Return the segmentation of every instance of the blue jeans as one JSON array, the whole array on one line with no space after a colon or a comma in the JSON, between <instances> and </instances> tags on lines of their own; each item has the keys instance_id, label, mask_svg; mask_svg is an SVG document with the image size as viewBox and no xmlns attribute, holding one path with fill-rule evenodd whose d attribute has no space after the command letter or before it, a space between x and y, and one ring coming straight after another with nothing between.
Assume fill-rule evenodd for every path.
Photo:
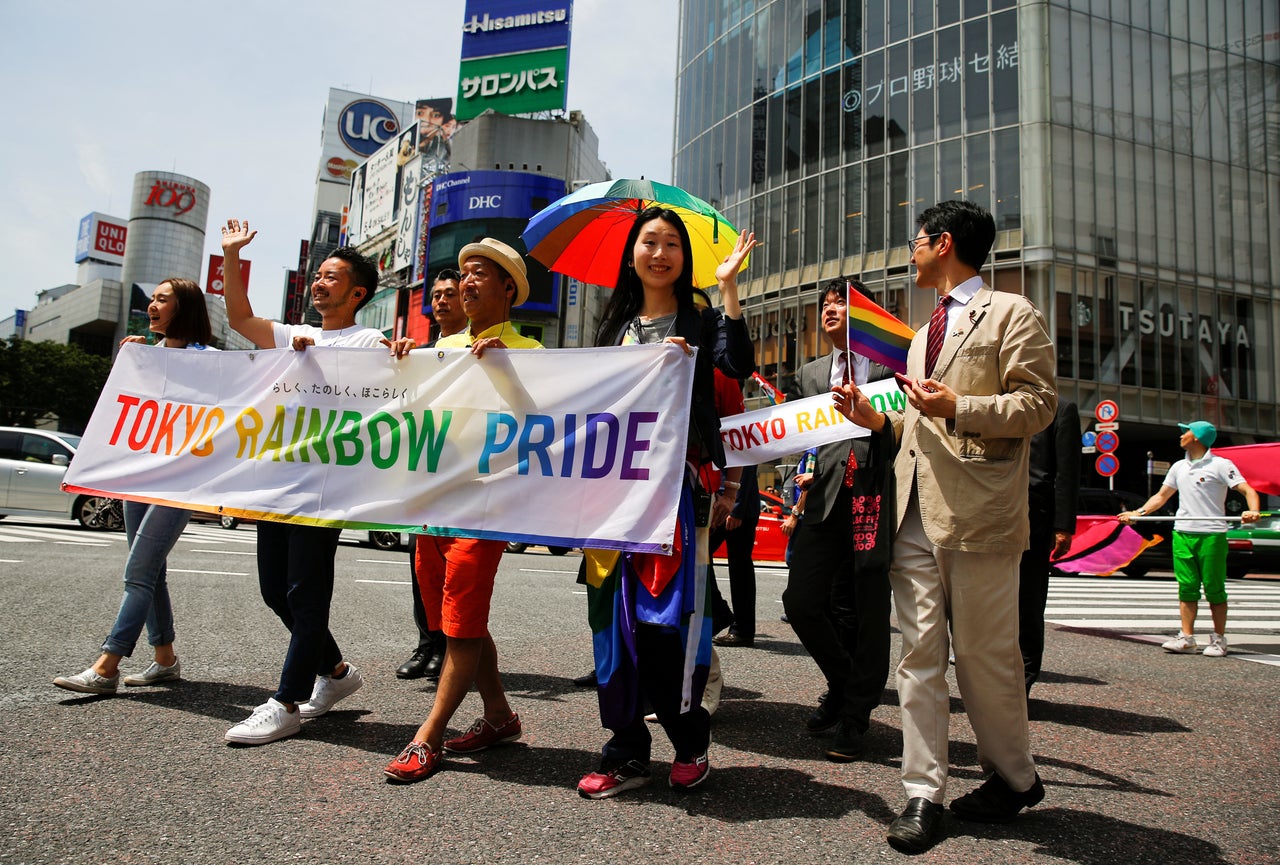
<instances>
[{"instance_id":1,"label":"blue jeans","mask_svg":"<svg viewBox=\"0 0 1280 865\"><path fill-rule=\"evenodd\" d=\"M114 626L102 646L102 651L130 657L145 623L149 642L153 646L167 645L175 640L172 611L166 580L168 555L188 523L190 511L156 505L125 501L124 516L129 552L124 573L125 592Z\"/></svg>"}]
</instances>

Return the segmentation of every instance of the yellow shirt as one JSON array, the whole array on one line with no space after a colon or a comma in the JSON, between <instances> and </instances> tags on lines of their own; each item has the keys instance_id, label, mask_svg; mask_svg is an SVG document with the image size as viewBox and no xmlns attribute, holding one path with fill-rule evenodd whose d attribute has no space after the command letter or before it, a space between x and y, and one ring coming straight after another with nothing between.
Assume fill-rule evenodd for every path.
<instances>
[{"instance_id":1,"label":"yellow shirt","mask_svg":"<svg viewBox=\"0 0 1280 865\"><path fill-rule=\"evenodd\" d=\"M487 329L479 334L473 334L468 330L439 339L433 347L440 348L461 348L470 347L475 340L494 337L500 338L507 348L514 349L543 349L542 344L536 340L524 336L510 326L510 322L504 321Z\"/></svg>"}]
</instances>

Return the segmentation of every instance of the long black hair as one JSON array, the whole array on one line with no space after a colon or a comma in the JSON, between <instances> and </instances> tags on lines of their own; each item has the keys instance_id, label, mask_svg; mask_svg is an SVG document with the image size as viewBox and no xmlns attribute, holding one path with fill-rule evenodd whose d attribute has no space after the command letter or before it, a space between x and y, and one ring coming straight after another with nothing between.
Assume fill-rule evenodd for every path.
<instances>
[{"instance_id":1,"label":"long black hair","mask_svg":"<svg viewBox=\"0 0 1280 865\"><path fill-rule=\"evenodd\" d=\"M614 290L604 310L595 341L596 346L616 345L626 326L638 315L644 300L643 283L634 268L633 251L639 235L644 225L656 219L662 219L674 227L681 240L684 253L683 267L673 287L679 308L693 310L695 306L694 297L692 247L687 229L678 214L671 210L659 207L650 207L638 213L626 240Z\"/></svg>"},{"instance_id":2,"label":"long black hair","mask_svg":"<svg viewBox=\"0 0 1280 865\"><path fill-rule=\"evenodd\" d=\"M208 345L212 339L212 330L202 290L199 285L187 278L169 277L162 280L159 285L168 284L171 288L176 304L176 308L166 328L165 337L189 343Z\"/></svg>"}]
</instances>

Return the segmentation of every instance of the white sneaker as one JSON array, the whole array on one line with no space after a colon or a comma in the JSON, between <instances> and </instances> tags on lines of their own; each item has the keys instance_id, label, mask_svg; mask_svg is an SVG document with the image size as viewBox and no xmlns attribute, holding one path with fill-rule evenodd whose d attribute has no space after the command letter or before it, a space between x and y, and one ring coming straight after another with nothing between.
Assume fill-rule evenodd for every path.
<instances>
[{"instance_id":1,"label":"white sneaker","mask_svg":"<svg viewBox=\"0 0 1280 865\"><path fill-rule=\"evenodd\" d=\"M1224 657L1228 653L1227 640L1224 635L1220 635L1216 633L1211 633L1209 645L1204 649L1203 655L1209 657Z\"/></svg>"},{"instance_id":2,"label":"white sneaker","mask_svg":"<svg viewBox=\"0 0 1280 865\"><path fill-rule=\"evenodd\" d=\"M300 711L290 712L286 706L273 698L269 698L267 702L255 708L249 718L229 729L223 737L227 742L250 745L259 745L268 743L299 733L301 726Z\"/></svg>"},{"instance_id":3,"label":"white sneaker","mask_svg":"<svg viewBox=\"0 0 1280 865\"><path fill-rule=\"evenodd\" d=\"M1196 640L1194 636L1181 633L1175 638L1162 643L1162 647L1165 651L1175 653L1196 653L1198 650Z\"/></svg>"},{"instance_id":4,"label":"white sneaker","mask_svg":"<svg viewBox=\"0 0 1280 865\"><path fill-rule=\"evenodd\" d=\"M73 676L59 676L53 680L53 684L64 689L87 694L108 695L117 694L119 675L110 678L98 675L91 666L80 673Z\"/></svg>"},{"instance_id":5,"label":"white sneaker","mask_svg":"<svg viewBox=\"0 0 1280 865\"><path fill-rule=\"evenodd\" d=\"M341 679L330 676L318 676L311 696L308 701L299 705L299 712L304 719L318 717L326 713L339 701L360 689L363 684L362 676L353 664L347 663L347 673Z\"/></svg>"},{"instance_id":6,"label":"white sneaker","mask_svg":"<svg viewBox=\"0 0 1280 865\"><path fill-rule=\"evenodd\" d=\"M148 686L163 682L176 681L181 678L181 661L176 659L174 664L170 666L165 666L153 661L143 672L124 677L122 681L125 686Z\"/></svg>"}]
</instances>

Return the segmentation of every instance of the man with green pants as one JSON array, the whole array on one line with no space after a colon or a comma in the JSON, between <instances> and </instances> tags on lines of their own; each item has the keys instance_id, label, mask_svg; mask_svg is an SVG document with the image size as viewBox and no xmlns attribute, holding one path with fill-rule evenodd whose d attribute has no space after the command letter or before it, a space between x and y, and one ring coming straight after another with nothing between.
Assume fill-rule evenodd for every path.
<instances>
[{"instance_id":1,"label":"man with green pants","mask_svg":"<svg viewBox=\"0 0 1280 865\"><path fill-rule=\"evenodd\" d=\"M1216 440L1216 428L1208 421L1198 420L1178 425L1182 432L1179 442L1187 456L1172 466L1161 487L1142 507L1119 515L1122 522L1155 511L1178 492L1179 500L1173 534L1173 562L1179 589L1181 630L1178 636L1164 643L1162 647L1168 652L1195 653L1197 649L1194 628L1202 585L1213 619L1213 632L1203 654L1214 658L1227 655L1227 642L1224 634L1227 614L1227 594L1225 588L1228 522L1222 518L1228 489L1234 489L1245 496L1249 508L1241 514L1242 522L1249 523L1259 519L1260 500L1257 493L1245 480L1231 460L1213 454L1209 449Z\"/></svg>"}]
</instances>

